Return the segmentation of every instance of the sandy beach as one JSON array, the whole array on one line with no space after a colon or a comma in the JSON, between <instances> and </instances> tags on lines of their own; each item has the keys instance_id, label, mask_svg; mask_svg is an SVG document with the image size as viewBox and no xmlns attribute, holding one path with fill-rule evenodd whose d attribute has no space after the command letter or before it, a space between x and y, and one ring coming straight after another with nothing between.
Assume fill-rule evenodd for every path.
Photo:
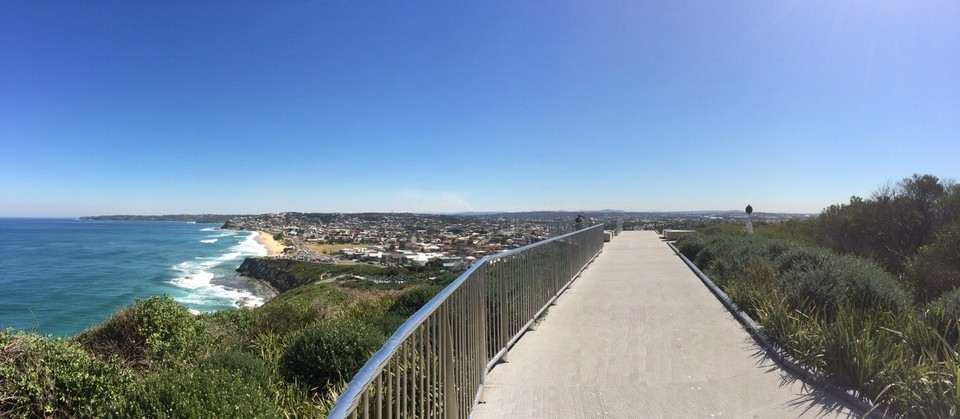
<instances>
[{"instance_id":1,"label":"sandy beach","mask_svg":"<svg viewBox=\"0 0 960 419\"><path fill-rule=\"evenodd\" d=\"M282 251L284 247L283 245L274 239L272 235L266 232L262 231L258 231L258 235L256 239L258 243L264 246L267 250L268 256L274 256L279 255Z\"/></svg>"}]
</instances>

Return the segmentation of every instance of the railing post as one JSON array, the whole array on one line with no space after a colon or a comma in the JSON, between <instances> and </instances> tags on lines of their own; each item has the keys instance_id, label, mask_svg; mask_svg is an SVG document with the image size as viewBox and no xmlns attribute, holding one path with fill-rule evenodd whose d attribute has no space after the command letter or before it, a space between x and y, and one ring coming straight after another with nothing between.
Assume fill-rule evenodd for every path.
<instances>
[{"instance_id":1,"label":"railing post","mask_svg":"<svg viewBox=\"0 0 960 419\"><path fill-rule=\"evenodd\" d=\"M478 355L483 357L480 363L480 386L482 392L485 385L487 374L487 370L485 367L485 361L487 358L487 351L489 335L489 331L487 327L487 317L489 308L488 306L486 288L486 278L485 269L480 272L478 280L478 294L477 299L478 309L479 329L481 333L479 344L479 350ZM481 400L483 396L480 394Z\"/></svg>"},{"instance_id":2,"label":"railing post","mask_svg":"<svg viewBox=\"0 0 960 419\"><path fill-rule=\"evenodd\" d=\"M453 336L450 324L451 320L448 307L442 307L440 311L444 313L439 318L443 319L442 324L442 355L443 371L444 417L448 419L457 419L458 413L455 391L456 387L454 380L454 375L453 370L454 366L453 359Z\"/></svg>"}]
</instances>

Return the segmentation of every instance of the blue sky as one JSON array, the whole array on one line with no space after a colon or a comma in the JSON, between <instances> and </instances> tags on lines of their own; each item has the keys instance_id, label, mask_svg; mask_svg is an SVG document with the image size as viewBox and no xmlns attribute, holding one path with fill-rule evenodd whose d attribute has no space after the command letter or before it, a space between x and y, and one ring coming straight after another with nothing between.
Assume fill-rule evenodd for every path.
<instances>
[{"instance_id":1,"label":"blue sky","mask_svg":"<svg viewBox=\"0 0 960 419\"><path fill-rule=\"evenodd\" d=\"M68 216L114 214L404 211L423 212L615 209L640 211L740 209L750 202L757 211L814 212L919 172L960 179L960 1L949 1L511 2L273 2L5 1L0 4L0 216Z\"/></svg>"}]
</instances>

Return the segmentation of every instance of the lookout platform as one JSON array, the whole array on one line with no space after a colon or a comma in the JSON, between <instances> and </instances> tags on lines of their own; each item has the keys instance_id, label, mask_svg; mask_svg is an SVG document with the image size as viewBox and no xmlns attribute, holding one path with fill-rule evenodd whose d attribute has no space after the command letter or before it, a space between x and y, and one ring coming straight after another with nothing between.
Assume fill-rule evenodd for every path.
<instances>
[{"instance_id":1,"label":"lookout platform","mask_svg":"<svg viewBox=\"0 0 960 419\"><path fill-rule=\"evenodd\" d=\"M602 253L558 300L535 330L526 333L509 352L509 362L497 365L487 376L480 404L474 410L472 418L663 418L694 417L736 418L860 417L839 399L810 386L778 367L678 256L653 231L625 231L605 246Z\"/></svg>"}]
</instances>

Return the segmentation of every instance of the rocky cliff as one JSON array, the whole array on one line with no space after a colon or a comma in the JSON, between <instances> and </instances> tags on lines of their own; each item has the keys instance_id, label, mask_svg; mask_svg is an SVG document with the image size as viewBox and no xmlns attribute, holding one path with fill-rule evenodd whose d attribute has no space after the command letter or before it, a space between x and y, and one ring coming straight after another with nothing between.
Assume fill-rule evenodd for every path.
<instances>
[{"instance_id":1,"label":"rocky cliff","mask_svg":"<svg viewBox=\"0 0 960 419\"><path fill-rule=\"evenodd\" d=\"M247 257L236 271L242 275L260 280L268 284L276 290L281 293L309 282L310 278L304 278L302 274L304 269L297 269L298 262L294 260L257 257Z\"/></svg>"}]
</instances>

